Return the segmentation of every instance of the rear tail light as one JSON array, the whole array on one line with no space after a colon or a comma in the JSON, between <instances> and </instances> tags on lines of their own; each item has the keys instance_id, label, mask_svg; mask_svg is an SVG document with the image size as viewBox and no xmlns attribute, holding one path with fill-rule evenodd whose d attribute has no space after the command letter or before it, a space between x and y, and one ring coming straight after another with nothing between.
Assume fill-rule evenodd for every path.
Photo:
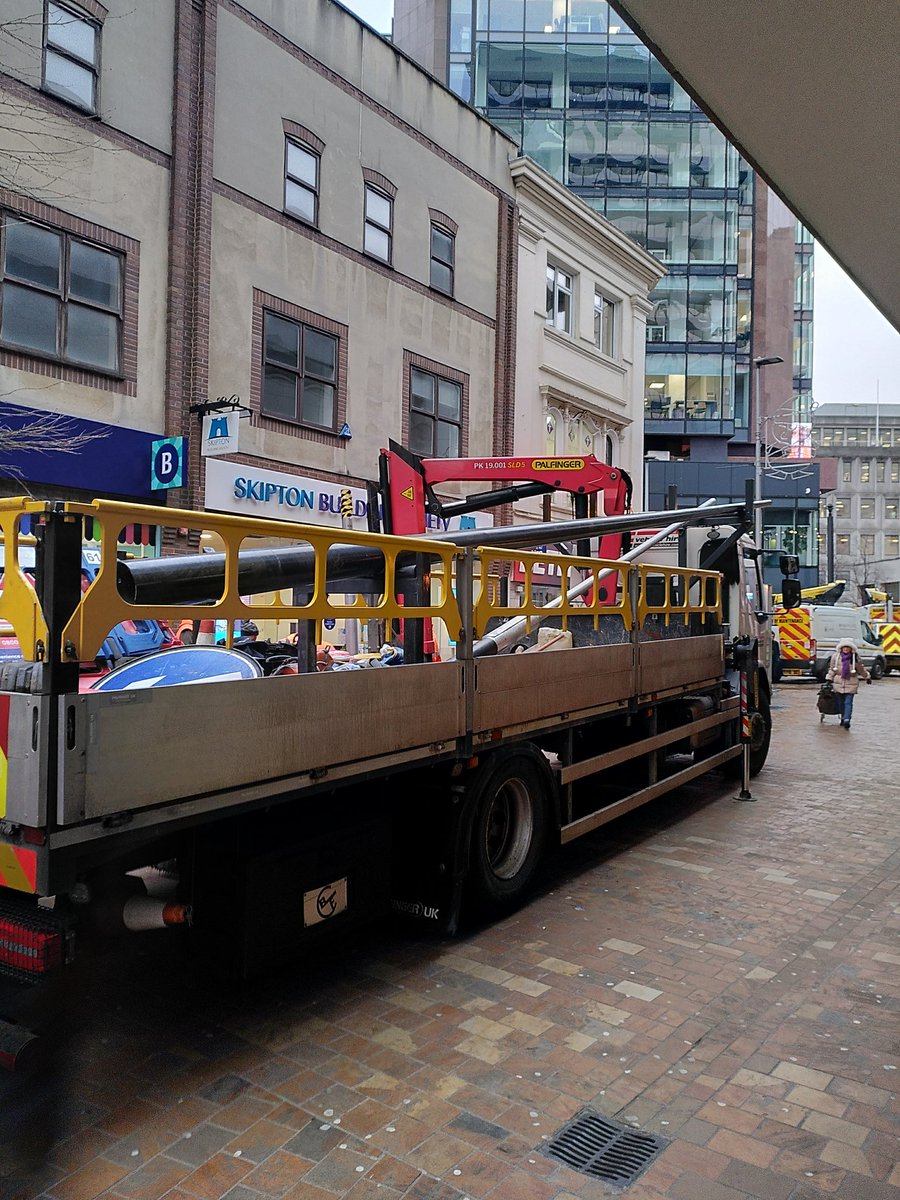
<instances>
[{"instance_id":1,"label":"rear tail light","mask_svg":"<svg viewBox=\"0 0 900 1200\"><path fill-rule=\"evenodd\" d=\"M20 979L31 979L45 974L62 965L64 961L68 932L50 917L45 917L37 911L13 911L5 908L0 914L0 973Z\"/></svg>"},{"instance_id":2,"label":"rear tail light","mask_svg":"<svg viewBox=\"0 0 900 1200\"><path fill-rule=\"evenodd\" d=\"M810 658L815 658L817 653L817 643L814 638L810 638L809 643L809 648Z\"/></svg>"}]
</instances>

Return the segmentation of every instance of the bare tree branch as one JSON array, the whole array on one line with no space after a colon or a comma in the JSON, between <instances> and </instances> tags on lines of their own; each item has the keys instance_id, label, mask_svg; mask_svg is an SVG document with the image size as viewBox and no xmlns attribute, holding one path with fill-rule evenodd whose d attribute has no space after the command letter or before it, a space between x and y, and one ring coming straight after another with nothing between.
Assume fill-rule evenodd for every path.
<instances>
[{"instance_id":1,"label":"bare tree branch","mask_svg":"<svg viewBox=\"0 0 900 1200\"><path fill-rule=\"evenodd\" d=\"M87 445L110 436L110 427L100 427L94 430L85 430L79 421L63 414L40 413L23 424L8 424L4 418L9 416L0 406L0 471L18 478L21 474L10 456L35 453L44 454L79 454Z\"/></svg>"}]
</instances>

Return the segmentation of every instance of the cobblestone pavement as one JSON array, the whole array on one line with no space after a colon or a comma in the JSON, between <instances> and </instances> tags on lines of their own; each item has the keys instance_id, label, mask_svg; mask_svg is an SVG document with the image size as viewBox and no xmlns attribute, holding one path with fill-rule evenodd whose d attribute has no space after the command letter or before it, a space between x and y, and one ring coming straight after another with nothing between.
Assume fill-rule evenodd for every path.
<instances>
[{"instance_id":1,"label":"cobblestone pavement","mask_svg":"<svg viewBox=\"0 0 900 1200\"><path fill-rule=\"evenodd\" d=\"M227 993L172 967L153 934L124 979L96 978L60 1105L62 1136L18 1196L87 1200L99 1195L130 1200L334 1200L573 1200L624 1194L630 1200L822 1200L898 1200L900 924L900 680L890 678L862 691L851 731L818 720L813 687L793 682L776 689L774 748L747 804L719 776L629 816L570 848L537 900L503 922L448 942L431 942L387 928L352 949L283 977ZM585 1106L669 1139L666 1148L623 1194L542 1154L547 1140Z\"/></svg>"}]
</instances>

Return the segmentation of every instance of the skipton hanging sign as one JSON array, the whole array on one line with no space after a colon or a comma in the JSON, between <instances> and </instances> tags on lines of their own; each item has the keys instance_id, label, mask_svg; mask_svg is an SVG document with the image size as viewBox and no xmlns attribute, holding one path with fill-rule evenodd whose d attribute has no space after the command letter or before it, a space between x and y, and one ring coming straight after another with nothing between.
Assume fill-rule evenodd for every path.
<instances>
[{"instance_id":1,"label":"skipton hanging sign","mask_svg":"<svg viewBox=\"0 0 900 1200\"><path fill-rule=\"evenodd\" d=\"M240 418L241 412L236 409L232 411L209 413L203 417L201 445L201 456L208 457L236 453L239 448Z\"/></svg>"}]
</instances>

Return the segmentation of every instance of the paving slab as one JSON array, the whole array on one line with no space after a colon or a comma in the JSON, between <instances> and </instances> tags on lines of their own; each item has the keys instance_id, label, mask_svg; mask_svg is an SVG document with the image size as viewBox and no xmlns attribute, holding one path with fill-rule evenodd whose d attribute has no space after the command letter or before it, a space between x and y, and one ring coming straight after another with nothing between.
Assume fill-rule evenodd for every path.
<instances>
[{"instance_id":1,"label":"paving slab","mask_svg":"<svg viewBox=\"0 0 900 1200\"><path fill-rule=\"evenodd\" d=\"M736 786L716 775L601 829L559 855L535 899L505 920L442 942L386 926L280 976L226 989L170 960L168 934L155 935L86 984L87 1008L54 1095L55 1122L45 1159L26 1177L0 1179L0 1200L92 1200L99 1195L132 1200L314 1200L332 1197L437 1200L588 1200L622 1194L634 1200L805 1200L827 1196L879 1200L900 1194L897 1019L900 1008L900 679L891 677L861 691L850 732L817 718L814 687L790 682L775 688L772 754L747 803L736 800ZM547 1141L585 1107L668 1140L666 1149L630 1187L616 1192L546 1156Z\"/></svg>"}]
</instances>

